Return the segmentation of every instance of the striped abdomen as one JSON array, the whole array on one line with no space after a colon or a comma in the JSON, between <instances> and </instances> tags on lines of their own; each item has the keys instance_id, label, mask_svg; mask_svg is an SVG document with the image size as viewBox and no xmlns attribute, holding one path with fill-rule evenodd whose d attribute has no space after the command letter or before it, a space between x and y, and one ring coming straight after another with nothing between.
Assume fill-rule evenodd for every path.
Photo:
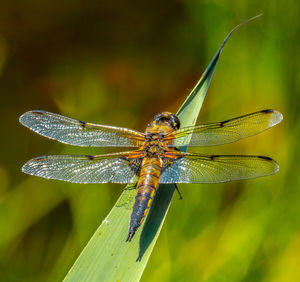
<instances>
[{"instance_id":1,"label":"striped abdomen","mask_svg":"<svg viewBox=\"0 0 300 282\"><path fill-rule=\"evenodd\" d=\"M130 223L129 232L127 239L127 241L130 241L136 231L143 221L149 209L159 182L160 173L161 173L162 162L160 158L149 158L147 157L143 159L139 180L137 184L137 191L132 211Z\"/></svg>"}]
</instances>

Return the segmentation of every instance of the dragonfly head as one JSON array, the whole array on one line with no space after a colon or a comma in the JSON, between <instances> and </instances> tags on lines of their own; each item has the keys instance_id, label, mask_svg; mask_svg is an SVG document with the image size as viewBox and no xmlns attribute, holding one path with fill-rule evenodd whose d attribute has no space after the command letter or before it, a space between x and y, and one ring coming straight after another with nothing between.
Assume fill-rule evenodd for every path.
<instances>
[{"instance_id":1,"label":"dragonfly head","mask_svg":"<svg viewBox=\"0 0 300 282\"><path fill-rule=\"evenodd\" d=\"M154 117L153 123L155 123L159 125L161 124L165 124L171 127L172 129L177 130L180 128L180 122L178 118L178 117L171 113L167 112L164 112L159 114Z\"/></svg>"}]
</instances>

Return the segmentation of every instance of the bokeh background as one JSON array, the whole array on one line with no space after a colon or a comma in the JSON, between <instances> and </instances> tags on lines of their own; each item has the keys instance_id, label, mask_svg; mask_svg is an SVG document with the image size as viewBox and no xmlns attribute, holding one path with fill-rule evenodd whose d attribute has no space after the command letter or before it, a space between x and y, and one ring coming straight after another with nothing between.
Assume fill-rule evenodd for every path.
<instances>
[{"instance_id":1,"label":"bokeh background","mask_svg":"<svg viewBox=\"0 0 300 282\"><path fill-rule=\"evenodd\" d=\"M142 131L154 115L165 110L175 112L193 87L228 32L241 21L263 12L264 16L241 28L229 41L223 52L199 117L198 123L219 121L259 110L271 108L279 110L284 114L284 121L274 128L257 136L232 144L211 148L203 148L195 151L228 154L254 154L270 156L280 164L281 172L271 177L213 185L179 185L184 199L179 202L176 193L160 236L141 281L300 281L300 155L298 143L300 136L299 111L299 43L300 25L298 1L205 1L152 1L147 3L116 1L28 1L0 1L0 110L1 132L0 187L0 281L61 281L93 233L113 206L123 189L123 185L81 185L46 180L21 174L21 166L32 157L50 154L87 154L111 152L116 150L71 147L39 136L18 124L18 118L23 112L34 109L46 110L87 121L131 128Z\"/></svg>"}]
</instances>

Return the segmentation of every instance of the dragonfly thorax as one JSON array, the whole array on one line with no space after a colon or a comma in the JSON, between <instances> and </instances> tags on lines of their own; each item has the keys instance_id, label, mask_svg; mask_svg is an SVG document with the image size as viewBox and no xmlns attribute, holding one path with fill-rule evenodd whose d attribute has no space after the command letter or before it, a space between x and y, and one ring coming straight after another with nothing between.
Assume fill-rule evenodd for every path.
<instances>
[{"instance_id":1,"label":"dragonfly thorax","mask_svg":"<svg viewBox=\"0 0 300 282\"><path fill-rule=\"evenodd\" d=\"M161 132L155 133L150 132L146 132L146 141L144 144L144 149L145 153L148 157L161 156L162 156L165 150L164 147L165 145L162 139L163 139L164 135L166 135Z\"/></svg>"},{"instance_id":2,"label":"dragonfly thorax","mask_svg":"<svg viewBox=\"0 0 300 282\"><path fill-rule=\"evenodd\" d=\"M146 156L149 157L158 157L163 156L163 155L165 151L163 147L158 143L154 144L150 144L148 143L144 148Z\"/></svg>"}]
</instances>

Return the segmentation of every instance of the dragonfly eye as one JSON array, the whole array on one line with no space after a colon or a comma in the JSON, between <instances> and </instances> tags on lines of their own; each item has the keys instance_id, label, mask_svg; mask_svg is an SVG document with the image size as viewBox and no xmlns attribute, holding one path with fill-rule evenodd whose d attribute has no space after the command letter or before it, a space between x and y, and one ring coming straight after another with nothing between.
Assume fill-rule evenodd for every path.
<instances>
[{"instance_id":1,"label":"dragonfly eye","mask_svg":"<svg viewBox=\"0 0 300 282\"><path fill-rule=\"evenodd\" d=\"M158 114L154 117L153 121L156 123L160 121L162 121L160 120L164 117L163 116L162 114Z\"/></svg>"},{"instance_id":2,"label":"dragonfly eye","mask_svg":"<svg viewBox=\"0 0 300 282\"><path fill-rule=\"evenodd\" d=\"M180 121L178 117L172 114L171 113L170 121L171 119L171 124L174 129L177 130L180 128Z\"/></svg>"},{"instance_id":3,"label":"dragonfly eye","mask_svg":"<svg viewBox=\"0 0 300 282\"><path fill-rule=\"evenodd\" d=\"M154 123L160 124L159 123L167 124L175 130L179 129L180 125L180 121L179 121L178 117L168 112L164 112L160 114L159 114L154 117Z\"/></svg>"}]
</instances>

